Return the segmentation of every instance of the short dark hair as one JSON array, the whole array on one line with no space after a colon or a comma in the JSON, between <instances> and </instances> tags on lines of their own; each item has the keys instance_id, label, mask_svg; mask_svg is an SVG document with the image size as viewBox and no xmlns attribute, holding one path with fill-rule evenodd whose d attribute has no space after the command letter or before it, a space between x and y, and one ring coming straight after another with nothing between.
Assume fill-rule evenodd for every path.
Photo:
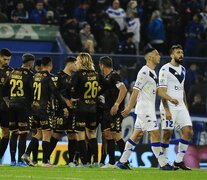
<instances>
[{"instance_id":1,"label":"short dark hair","mask_svg":"<svg viewBox=\"0 0 207 180\"><path fill-rule=\"evenodd\" d=\"M68 56L65 61L64 64L66 67L67 63L72 63L76 61L77 60L76 57L72 56Z\"/></svg>"},{"instance_id":2,"label":"short dark hair","mask_svg":"<svg viewBox=\"0 0 207 180\"><path fill-rule=\"evenodd\" d=\"M144 52L145 55L155 50L156 50L156 49L152 47L149 47L145 49Z\"/></svg>"},{"instance_id":3,"label":"short dark hair","mask_svg":"<svg viewBox=\"0 0 207 180\"><path fill-rule=\"evenodd\" d=\"M102 56L101 58L100 56L99 63L104 65L105 66L109 68L112 68L113 67L113 63L112 59L108 56Z\"/></svg>"},{"instance_id":4,"label":"short dark hair","mask_svg":"<svg viewBox=\"0 0 207 180\"><path fill-rule=\"evenodd\" d=\"M179 44L175 45L171 45L173 46L170 48L169 54L171 55L175 49L182 49L183 51L183 47Z\"/></svg>"},{"instance_id":5,"label":"short dark hair","mask_svg":"<svg viewBox=\"0 0 207 180\"><path fill-rule=\"evenodd\" d=\"M35 61L35 66L41 66L41 60L40 59L38 60Z\"/></svg>"},{"instance_id":6,"label":"short dark hair","mask_svg":"<svg viewBox=\"0 0 207 180\"><path fill-rule=\"evenodd\" d=\"M34 55L29 53L25 53L24 55L23 53L22 60L23 64L26 63L30 61L34 61L35 60L35 56Z\"/></svg>"},{"instance_id":7,"label":"short dark hair","mask_svg":"<svg viewBox=\"0 0 207 180\"><path fill-rule=\"evenodd\" d=\"M46 66L53 61L52 60L49 56L45 56L41 58L41 65Z\"/></svg>"},{"instance_id":8,"label":"short dark hair","mask_svg":"<svg viewBox=\"0 0 207 180\"><path fill-rule=\"evenodd\" d=\"M2 50L1 48L0 54L1 56L5 56L10 57L12 54L9 49L5 48L3 48Z\"/></svg>"}]
</instances>

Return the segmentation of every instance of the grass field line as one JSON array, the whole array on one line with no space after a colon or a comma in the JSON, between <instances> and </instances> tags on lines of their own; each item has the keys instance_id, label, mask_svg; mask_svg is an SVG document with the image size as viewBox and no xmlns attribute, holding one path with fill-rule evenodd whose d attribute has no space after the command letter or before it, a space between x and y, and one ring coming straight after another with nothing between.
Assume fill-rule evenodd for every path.
<instances>
[{"instance_id":1,"label":"grass field line","mask_svg":"<svg viewBox=\"0 0 207 180\"><path fill-rule=\"evenodd\" d=\"M56 176L50 177L45 177L44 175L44 178L39 176L21 176L23 175L19 176L15 175L16 176L12 175L0 175L0 178L5 178L20 179L46 179L51 180L55 179L68 180L84 180L83 178L79 178L67 177L60 177Z\"/></svg>"}]
</instances>

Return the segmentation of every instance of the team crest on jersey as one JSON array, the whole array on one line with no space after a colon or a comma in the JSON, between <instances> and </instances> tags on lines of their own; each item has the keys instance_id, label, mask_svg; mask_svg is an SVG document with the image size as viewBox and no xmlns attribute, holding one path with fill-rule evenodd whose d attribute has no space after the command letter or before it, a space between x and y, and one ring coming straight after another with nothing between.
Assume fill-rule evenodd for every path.
<instances>
[{"instance_id":1,"label":"team crest on jersey","mask_svg":"<svg viewBox=\"0 0 207 180\"><path fill-rule=\"evenodd\" d=\"M24 71L24 74L27 75L29 73L26 71Z\"/></svg>"},{"instance_id":2,"label":"team crest on jersey","mask_svg":"<svg viewBox=\"0 0 207 180\"><path fill-rule=\"evenodd\" d=\"M11 71L6 71L6 75L9 76L10 72Z\"/></svg>"},{"instance_id":3,"label":"team crest on jersey","mask_svg":"<svg viewBox=\"0 0 207 180\"><path fill-rule=\"evenodd\" d=\"M161 74L161 78L162 77L166 76L163 74L165 73Z\"/></svg>"},{"instance_id":4,"label":"team crest on jersey","mask_svg":"<svg viewBox=\"0 0 207 180\"><path fill-rule=\"evenodd\" d=\"M6 78L1 78L1 83L4 83L5 79Z\"/></svg>"},{"instance_id":5,"label":"team crest on jersey","mask_svg":"<svg viewBox=\"0 0 207 180\"><path fill-rule=\"evenodd\" d=\"M45 77L48 75L45 73L42 75Z\"/></svg>"}]
</instances>

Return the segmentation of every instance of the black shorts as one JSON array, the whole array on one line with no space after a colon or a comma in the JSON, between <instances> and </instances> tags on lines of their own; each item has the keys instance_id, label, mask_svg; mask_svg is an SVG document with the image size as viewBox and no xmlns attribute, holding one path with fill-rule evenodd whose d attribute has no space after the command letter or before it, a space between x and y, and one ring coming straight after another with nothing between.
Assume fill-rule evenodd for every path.
<instances>
[{"instance_id":1,"label":"black shorts","mask_svg":"<svg viewBox=\"0 0 207 180\"><path fill-rule=\"evenodd\" d=\"M28 131L30 130L29 123L29 116L30 112L28 108L28 107L20 105L21 104L10 104L9 111L10 116L9 119L10 119L9 122L9 129L12 131L18 130L21 131Z\"/></svg>"},{"instance_id":2,"label":"black shorts","mask_svg":"<svg viewBox=\"0 0 207 180\"><path fill-rule=\"evenodd\" d=\"M4 128L9 128L9 124L10 114L9 109L5 110L0 110L0 126Z\"/></svg>"},{"instance_id":3,"label":"black shorts","mask_svg":"<svg viewBox=\"0 0 207 180\"><path fill-rule=\"evenodd\" d=\"M98 104L97 109L97 120L99 125L100 123L101 127L101 131L103 132L107 130L110 130L110 120L108 118L104 118L105 110L103 104Z\"/></svg>"},{"instance_id":4,"label":"black shorts","mask_svg":"<svg viewBox=\"0 0 207 180\"><path fill-rule=\"evenodd\" d=\"M67 133L76 133L77 131L76 122L76 118L75 113L73 109L69 109L68 125Z\"/></svg>"},{"instance_id":5,"label":"black shorts","mask_svg":"<svg viewBox=\"0 0 207 180\"><path fill-rule=\"evenodd\" d=\"M122 117L121 112L118 111L116 115L112 116L111 117L110 110L106 110L104 114L104 119L103 121L106 125L107 127L109 122L110 126L110 130L113 132L120 132L122 131L122 127L123 115Z\"/></svg>"},{"instance_id":6,"label":"black shorts","mask_svg":"<svg viewBox=\"0 0 207 180\"><path fill-rule=\"evenodd\" d=\"M33 114L34 121L36 125L37 129L46 130L52 130L53 128L53 120L52 120L53 118L47 111L42 109L43 110L40 110L36 111L34 115Z\"/></svg>"},{"instance_id":7,"label":"black shorts","mask_svg":"<svg viewBox=\"0 0 207 180\"><path fill-rule=\"evenodd\" d=\"M56 131L64 131L68 130L69 126L69 118L65 118L64 115L64 114L63 110L58 110L60 111L56 111L54 116L53 119L53 129Z\"/></svg>"}]
</instances>

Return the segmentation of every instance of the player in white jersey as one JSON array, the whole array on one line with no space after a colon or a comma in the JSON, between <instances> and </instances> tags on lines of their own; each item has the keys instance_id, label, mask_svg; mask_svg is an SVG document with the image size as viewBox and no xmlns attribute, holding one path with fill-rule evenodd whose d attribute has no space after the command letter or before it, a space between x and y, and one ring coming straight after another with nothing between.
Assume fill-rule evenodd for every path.
<instances>
[{"instance_id":1,"label":"player in white jersey","mask_svg":"<svg viewBox=\"0 0 207 180\"><path fill-rule=\"evenodd\" d=\"M135 109L135 113L137 114L137 118L135 124L134 132L133 133L126 143L124 151L120 160L116 165L121 169L130 169L129 165L127 161L133 150L143 135L145 131L149 132L151 139L151 147L153 152L158 160L160 165L160 169L165 170L173 170L174 168L167 163L162 151L160 140L160 135L155 110L155 106L156 92L160 96L168 100L172 103L177 104L178 102L177 100L173 99L165 93L157 89L158 81L157 76L154 70L156 65L160 63L160 56L157 50L153 48L146 49L145 60L146 58L146 65L142 67L138 74L137 79L134 86L133 91L128 104L126 108L122 112L122 114L125 118L133 107L137 100L137 103Z\"/></svg>"},{"instance_id":2,"label":"player in white jersey","mask_svg":"<svg viewBox=\"0 0 207 180\"><path fill-rule=\"evenodd\" d=\"M183 55L183 50L181 45L173 45L170 50L171 61L163 66L161 68L159 72L159 87L168 94L179 101L179 105L177 106L173 105L172 103L162 99L160 107L162 123L163 134L162 139L162 146L165 154L167 157L168 146L169 148L169 142L173 132L173 129L178 127L182 130L182 135L178 147L178 153L174 162L174 166L178 167L184 170L192 170L184 164L183 159L188 147L189 141L193 135L192 124L188 110L187 110L185 97L184 86L185 75L186 73L185 68L181 65L183 61L184 53Z\"/></svg>"}]
</instances>

